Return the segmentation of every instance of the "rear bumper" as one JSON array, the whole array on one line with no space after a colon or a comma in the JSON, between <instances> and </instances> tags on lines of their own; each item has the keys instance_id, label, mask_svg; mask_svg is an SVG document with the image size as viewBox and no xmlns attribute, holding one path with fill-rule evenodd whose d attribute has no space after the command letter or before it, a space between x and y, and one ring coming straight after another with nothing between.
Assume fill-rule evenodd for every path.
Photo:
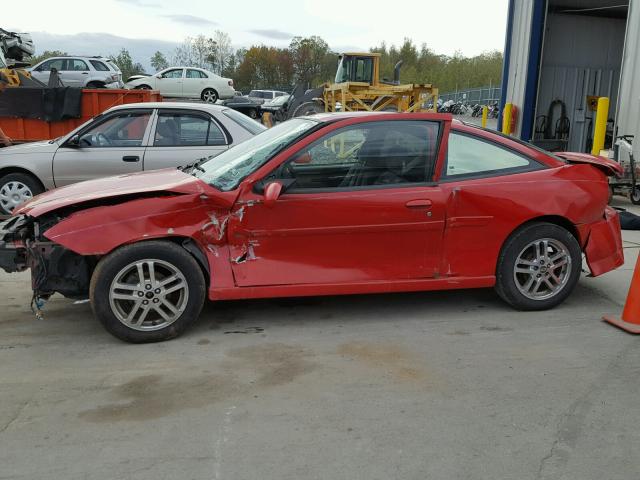
<instances>
[{"instance_id":1,"label":"rear bumper","mask_svg":"<svg viewBox=\"0 0 640 480\"><path fill-rule=\"evenodd\" d=\"M586 256L587 263L591 271L592 276L598 276L624 265L624 258L619 217L615 210L607 206L605 210L604 219L591 225L584 251Z\"/></svg>"}]
</instances>

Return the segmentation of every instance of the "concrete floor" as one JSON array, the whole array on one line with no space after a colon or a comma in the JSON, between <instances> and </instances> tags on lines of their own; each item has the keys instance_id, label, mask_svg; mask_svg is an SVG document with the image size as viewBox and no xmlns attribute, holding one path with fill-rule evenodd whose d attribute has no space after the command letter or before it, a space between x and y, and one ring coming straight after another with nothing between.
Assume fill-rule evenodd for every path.
<instances>
[{"instance_id":1,"label":"concrete floor","mask_svg":"<svg viewBox=\"0 0 640 480\"><path fill-rule=\"evenodd\" d=\"M490 290L234 302L208 304L197 326L176 341L152 345L126 345L109 336L92 317L89 306L56 297L46 307L44 321L35 320L29 309L29 277L0 274L0 479L330 479L449 479L562 479L627 480L638 477L640 442L640 381L640 340L599 321L602 314L621 312L640 242L640 232L624 232L627 261L623 268L596 279L583 278L568 302L550 312L526 313L512 311Z\"/></svg>"}]
</instances>

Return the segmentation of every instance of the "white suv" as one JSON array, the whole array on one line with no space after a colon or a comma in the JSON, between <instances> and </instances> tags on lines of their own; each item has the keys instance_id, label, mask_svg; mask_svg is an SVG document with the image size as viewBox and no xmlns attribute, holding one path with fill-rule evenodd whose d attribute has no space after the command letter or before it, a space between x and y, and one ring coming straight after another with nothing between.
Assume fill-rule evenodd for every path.
<instances>
[{"instance_id":1,"label":"white suv","mask_svg":"<svg viewBox=\"0 0 640 480\"><path fill-rule=\"evenodd\" d=\"M122 73L117 65L107 58L101 57L53 57L42 61L31 68L30 71L33 77L44 83L48 83L51 70L53 68L57 69L63 85L72 87L89 88L123 88Z\"/></svg>"}]
</instances>

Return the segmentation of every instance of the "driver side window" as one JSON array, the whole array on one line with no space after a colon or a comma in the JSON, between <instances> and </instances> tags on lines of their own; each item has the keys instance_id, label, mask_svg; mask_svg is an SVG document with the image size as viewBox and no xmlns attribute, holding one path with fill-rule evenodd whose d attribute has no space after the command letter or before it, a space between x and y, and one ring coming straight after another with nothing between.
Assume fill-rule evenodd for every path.
<instances>
[{"instance_id":1,"label":"driver side window","mask_svg":"<svg viewBox=\"0 0 640 480\"><path fill-rule=\"evenodd\" d=\"M310 147L298 153L280 167L275 176L279 179L291 181L287 193L312 189L361 188L389 185L398 185L430 182L436 158L440 126L438 122L426 121L384 121L363 124L338 130L313 143Z\"/></svg>"},{"instance_id":2,"label":"driver side window","mask_svg":"<svg viewBox=\"0 0 640 480\"><path fill-rule=\"evenodd\" d=\"M162 74L163 79L164 78L174 78L172 79L182 78L182 69L177 69L173 70L170 70Z\"/></svg>"},{"instance_id":3,"label":"driver side window","mask_svg":"<svg viewBox=\"0 0 640 480\"><path fill-rule=\"evenodd\" d=\"M142 146L142 142L150 117L150 112L147 111L143 112L130 112L112 116L100 123L92 127L80 135L79 146L83 148L129 147L137 147Z\"/></svg>"}]
</instances>

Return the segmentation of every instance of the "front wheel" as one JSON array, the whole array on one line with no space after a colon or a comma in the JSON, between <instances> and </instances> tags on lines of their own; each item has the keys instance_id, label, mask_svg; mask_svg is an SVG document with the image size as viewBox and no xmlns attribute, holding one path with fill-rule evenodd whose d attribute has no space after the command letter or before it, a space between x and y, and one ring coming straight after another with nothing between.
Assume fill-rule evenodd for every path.
<instances>
[{"instance_id":1,"label":"front wheel","mask_svg":"<svg viewBox=\"0 0 640 480\"><path fill-rule=\"evenodd\" d=\"M629 194L629 198L633 205L640 205L640 187L634 186Z\"/></svg>"},{"instance_id":2,"label":"front wheel","mask_svg":"<svg viewBox=\"0 0 640 480\"><path fill-rule=\"evenodd\" d=\"M582 261L581 249L575 237L567 230L554 224L546 223L533 223L524 227L512 234L503 247L498 260L496 275L496 291L505 301L518 310L543 310L552 308L564 301L573 290L579 279Z\"/></svg>"},{"instance_id":3,"label":"front wheel","mask_svg":"<svg viewBox=\"0 0 640 480\"><path fill-rule=\"evenodd\" d=\"M208 88L203 91L201 95L201 98L204 102L209 103L215 103L218 99L218 95L216 91L214 89Z\"/></svg>"},{"instance_id":4,"label":"front wheel","mask_svg":"<svg viewBox=\"0 0 640 480\"><path fill-rule=\"evenodd\" d=\"M31 200L34 196L43 192L44 190L37 180L29 174L23 173L11 173L0 178L0 214L8 215L12 213L14 209L26 201Z\"/></svg>"},{"instance_id":5,"label":"front wheel","mask_svg":"<svg viewBox=\"0 0 640 480\"><path fill-rule=\"evenodd\" d=\"M91 303L94 313L108 331L119 339L134 343L142 343L162 341L177 337L196 320L202 308L205 297L206 288L203 273L195 259L185 250L174 243L163 241L146 241L122 247L102 259L98 264L92 276L90 288Z\"/></svg>"}]
</instances>

